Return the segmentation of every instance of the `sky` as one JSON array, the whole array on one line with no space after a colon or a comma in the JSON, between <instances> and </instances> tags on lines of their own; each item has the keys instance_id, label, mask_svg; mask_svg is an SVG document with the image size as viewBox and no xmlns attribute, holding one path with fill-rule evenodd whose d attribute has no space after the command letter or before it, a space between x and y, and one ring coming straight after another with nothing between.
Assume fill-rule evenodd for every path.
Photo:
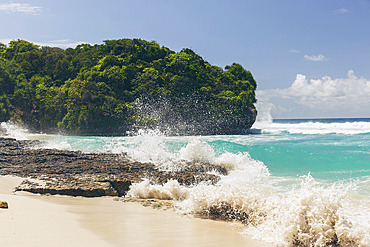
<instances>
[{"instance_id":1,"label":"sky","mask_svg":"<svg viewBox=\"0 0 370 247\"><path fill-rule=\"evenodd\" d=\"M7 44L10 40L23 39L40 45L55 46L63 48L73 47L81 43L101 44L103 40L127 38L140 38L158 43L178 52L183 48L190 48L213 65L224 67L236 61L251 72L257 82L257 107L260 113L267 111L275 118L323 118L346 117L370 117L370 0L203 0L108 0L102 1L88 0L0 0L0 42Z\"/></svg>"}]
</instances>

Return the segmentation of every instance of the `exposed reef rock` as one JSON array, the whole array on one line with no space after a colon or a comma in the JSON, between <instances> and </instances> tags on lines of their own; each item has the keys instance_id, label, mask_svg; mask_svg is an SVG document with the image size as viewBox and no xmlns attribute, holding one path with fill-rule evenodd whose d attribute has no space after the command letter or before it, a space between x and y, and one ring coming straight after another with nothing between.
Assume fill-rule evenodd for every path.
<instances>
[{"instance_id":1,"label":"exposed reef rock","mask_svg":"<svg viewBox=\"0 0 370 247\"><path fill-rule=\"evenodd\" d=\"M14 139L6 138L0 138L0 175L12 175L27 178L16 190L25 191L43 194L54 194L91 197L104 196L124 196L132 183L139 182L144 179L148 179L156 183L164 183L170 180L176 180L181 184L186 185L190 185L205 181L212 183L217 182L220 178L216 175L206 173L210 171L216 171L221 174L226 174L225 168L213 165L200 163L184 162L185 166L180 171L170 172L159 170L153 163L143 163L131 161L125 154L120 155L116 154L100 153L88 153L51 149L34 149L42 143L38 141L18 141Z\"/></svg>"}]
</instances>

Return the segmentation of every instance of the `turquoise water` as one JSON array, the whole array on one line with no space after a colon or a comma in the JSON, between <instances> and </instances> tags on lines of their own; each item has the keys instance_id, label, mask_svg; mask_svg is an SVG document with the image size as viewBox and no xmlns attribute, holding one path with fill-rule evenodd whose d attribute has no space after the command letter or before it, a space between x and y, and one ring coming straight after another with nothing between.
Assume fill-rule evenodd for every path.
<instances>
[{"instance_id":1,"label":"turquoise water","mask_svg":"<svg viewBox=\"0 0 370 247\"><path fill-rule=\"evenodd\" d=\"M281 246L288 246L298 239L305 246L323 246L339 239L341 246L370 246L370 119L312 119L308 120L275 120L271 122L258 122L253 126L255 135L211 136L165 136L157 131L142 131L133 136L119 137L86 137L80 136L34 135L3 123L1 127L9 129L9 134L18 138L39 139L48 142L43 147L85 151L123 153L127 154L131 159L143 162L152 162L160 169L170 171L181 170L184 165L184 160L208 162L224 166L230 173L226 176L221 176L220 182L215 185L202 184L191 187L184 187L173 181L163 185L152 185L147 181L132 185L129 196L146 198L150 194L160 198L164 195L173 198L176 209L185 214L196 214L209 212L209 208L222 210L225 205L238 212L242 211L248 214L250 224L246 225L245 233L259 239Z\"/></svg>"},{"instance_id":2,"label":"turquoise water","mask_svg":"<svg viewBox=\"0 0 370 247\"><path fill-rule=\"evenodd\" d=\"M274 134L270 135L255 136L247 138L235 137L235 140L226 141L222 140L213 141L211 144L215 149L234 153L243 152L248 152L252 158L262 161L269 169L272 176L301 176L310 173L314 177L320 179L334 180L360 178L370 176L370 146L368 134L356 135L331 134L327 135L314 135L290 134L283 133L278 135Z\"/></svg>"},{"instance_id":3,"label":"turquoise water","mask_svg":"<svg viewBox=\"0 0 370 247\"><path fill-rule=\"evenodd\" d=\"M152 142L152 147L142 152L146 156L150 156L150 151L162 153L167 158L169 153L176 154L195 138L200 138L211 146L216 156L219 156L226 152L235 153L249 153L251 158L263 162L272 176L295 178L310 174L316 179L333 182L338 181L367 180L370 176L370 119L329 119L313 120L277 120L264 126L260 135L214 136L192 137L166 137L156 133L134 137L71 137L67 136L47 137L48 141L58 146L60 142L73 150L92 151L98 151L129 152L130 148L137 150L140 145L145 149L145 138Z\"/></svg>"}]
</instances>

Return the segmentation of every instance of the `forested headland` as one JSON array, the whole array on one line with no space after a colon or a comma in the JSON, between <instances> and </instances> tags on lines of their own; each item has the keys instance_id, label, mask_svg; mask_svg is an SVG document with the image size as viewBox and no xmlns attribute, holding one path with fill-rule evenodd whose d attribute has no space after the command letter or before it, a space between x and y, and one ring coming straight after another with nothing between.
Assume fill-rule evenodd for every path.
<instances>
[{"instance_id":1,"label":"forested headland","mask_svg":"<svg viewBox=\"0 0 370 247\"><path fill-rule=\"evenodd\" d=\"M121 135L132 129L145 128L157 128L169 134L234 134L251 127L256 118L256 111L254 106L256 83L251 73L235 62L224 69L210 64L190 49L184 49L179 52L175 52L154 42L140 39L121 39L119 40L107 40L100 44L82 44L72 48L64 49L53 47L42 47L24 40L13 40L7 45L0 43L0 122L11 120L27 126L31 131L54 132L83 135Z\"/></svg>"}]
</instances>

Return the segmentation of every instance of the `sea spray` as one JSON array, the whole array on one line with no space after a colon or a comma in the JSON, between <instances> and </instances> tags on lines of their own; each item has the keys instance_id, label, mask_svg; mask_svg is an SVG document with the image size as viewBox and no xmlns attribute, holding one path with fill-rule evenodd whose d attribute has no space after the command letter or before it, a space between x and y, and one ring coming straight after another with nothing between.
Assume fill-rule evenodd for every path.
<instances>
[{"instance_id":1,"label":"sea spray","mask_svg":"<svg viewBox=\"0 0 370 247\"><path fill-rule=\"evenodd\" d=\"M316 181L310 174L297 180L302 184L297 184L295 189L283 192L274 187L276 180L272 179L266 166L261 162L252 159L248 153L240 153L236 154L225 152L217 157L211 146L200 138L194 138L173 157L172 165L180 164L180 160L209 162L227 167L228 171L228 176L221 176L221 180L215 185L202 183L188 187L180 185L172 180L163 185L151 184L147 181L132 185L129 196L144 198L173 199L176 210L182 213L196 215L209 218L227 220L238 220L246 225L244 232L256 238L273 243L279 246L369 246L369 226L370 213L368 207L362 209L363 217L354 217L353 208L356 204L350 205L346 202L348 194L353 188L346 188L347 185L334 184L330 187Z\"/></svg>"},{"instance_id":2,"label":"sea spray","mask_svg":"<svg viewBox=\"0 0 370 247\"><path fill-rule=\"evenodd\" d=\"M171 180L163 185L151 184L149 180L145 179L143 182L134 184L130 187L130 190L127 195L129 197L136 197L145 199L154 198L164 200L183 200L189 196L189 188L182 186L175 180Z\"/></svg>"},{"instance_id":3,"label":"sea spray","mask_svg":"<svg viewBox=\"0 0 370 247\"><path fill-rule=\"evenodd\" d=\"M27 140L28 138L29 132L28 134L28 129L18 124L9 121L7 122L1 122L0 125L0 136L3 136L17 139L18 140Z\"/></svg>"},{"instance_id":4,"label":"sea spray","mask_svg":"<svg viewBox=\"0 0 370 247\"><path fill-rule=\"evenodd\" d=\"M135 113L132 119L135 123L131 128L135 131L141 129L147 130L152 129L157 129L166 134L174 136L197 135L235 134L245 133L252 125L255 121L256 115L253 105L242 105L214 98L210 94L206 94L194 92L185 96L185 94L179 95L166 95L164 94L157 98L143 97L135 100L134 104L134 108Z\"/></svg>"},{"instance_id":5,"label":"sea spray","mask_svg":"<svg viewBox=\"0 0 370 247\"><path fill-rule=\"evenodd\" d=\"M273 103L261 102L260 101L256 103L256 106L258 113L256 120L252 127L255 129L262 129L273 122L273 117L272 119L271 111L274 107Z\"/></svg>"},{"instance_id":6,"label":"sea spray","mask_svg":"<svg viewBox=\"0 0 370 247\"><path fill-rule=\"evenodd\" d=\"M302 180L301 188L286 194L279 194L260 184L256 184L252 187L242 187L230 184L226 185L218 184L214 186L202 183L192 187L181 186L177 182L171 181L163 185L152 185L147 181L133 185L128 195L141 198L172 199L177 210L182 213L196 215L213 219L230 220L236 220L244 223L246 227L244 232L258 239L273 243L279 246L368 246L369 242L368 235L369 226L368 221L370 214L363 215L362 220L368 222L355 222L351 216L351 209L342 206L342 201L345 194L341 187L324 188L316 184L312 176L308 176Z\"/></svg>"},{"instance_id":7,"label":"sea spray","mask_svg":"<svg viewBox=\"0 0 370 247\"><path fill-rule=\"evenodd\" d=\"M28 129L20 124L14 123L10 121L0 123L0 137L4 137L13 138L19 140L30 140L30 139L43 141L45 142L41 142L37 145L35 145L29 148L37 149L41 148L50 149L71 150L72 148L68 142L59 139L63 136L58 135L54 135L40 134L30 133Z\"/></svg>"},{"instance_id":8,"label":"sea spray","mask_svg":"<svg viewBox=\"0 0 370 247\"><path fill-rule=\"evenodd\" d=\"M143 162L147 162L155 164L157 168L161 170L172 171L180 171L185 164L185 160L180 159L177 153L175 154L168 148L166 144L169 140L163 133L158 130L141 130L143 129L137 131L135 135L126 138L116 143L111 143L105 146L105 149L109 150L114 153L125 153L127 157L135 161Z\"/></svg>"},{"instance_id":9,"label":"sea spray","mask_svg":"<svg viewBox=\"0 0 370 247\"><path fill-rule=\"evenodd\" d=\"M190 161L212 163L215 161L215 155L214 151L210 145L209 145L199 137L195 138L191 141L190 141L188 145L180 150L179 155L180 159L182 159Z\"/></svg>"},{"instance_id":10,"label":"sea spray","mask_svg":"<svg viewBox=\"0 0 370 247\"><path fill-rule=\"evenodd\" d=\"M155 164L158 169L169 171L181 171L190 163L216 164L217 165L223 166L227 169L231 169L226 161L217 161L216 155L212 147L200 137L173 137L167 137L157 130L139 130L136 136L127 137L124 141L112 144L112 143L105 147L107 149L114 153L125 153L129 159L141 162L149 162ZM177 143L177 150L174 150L169 143Z\"/></svg>"},{"instance_id":11,"label":"sea spray","mask_svg":"<svg viewBox=\"0 0 370 247\"><path fill-rule=\"evenodd\" d=\"M265 208L267 212L265 219L260 224L253 228L247 227L245 231L255 237L283 246L361 246L366 236L363 232L357 230L354 226L354 222L342 214L343 208L341 204L344 193L341 187L333 186L329 188L325 188L320 185L309 175L302 179L300 188L273 198L267 197Z\"/></svg>"},{"instance_id":12,"label":"sea spray","mask_svg":"<svg viewBox=\"0 0 370 247\"><path fill-rule=\"evenodd\" d=\"M172 157L171 153L166 150L164 139L166 137L158 130L139 130L135 136L132 136L126 139L124 143L120 143L113 148L112 147L113 152L118 153L123 152L133 159L142 162L152 162L159 163L167 159L173 158Z\"/></svg>"}]
</instances>

